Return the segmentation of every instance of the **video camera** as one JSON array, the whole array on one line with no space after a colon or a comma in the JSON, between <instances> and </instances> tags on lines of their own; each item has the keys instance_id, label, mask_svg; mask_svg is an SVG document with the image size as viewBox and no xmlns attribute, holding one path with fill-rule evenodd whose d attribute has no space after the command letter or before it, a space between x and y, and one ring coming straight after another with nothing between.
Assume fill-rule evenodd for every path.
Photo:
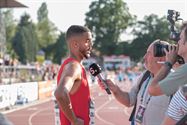
<instances>
[{"instance_id":1,"label":"video camera","mask_svg":"<svg viewBox=\"0 0 187 125\"><path fill-rule=\"evenodd\" d=\"M153 47L154 53L154 57L161 57L165 56L164 48L165 49L168 51L168 45L165 45L160 42L160 39L158 39L158 40L154 45L154 49Z\"/></svg>"},{"instance_id":2,"label":"video camera","mask_svg":"<svg viewBox=\"0 0 187 125\"><path fill-rule=\"evenodd\" d=\"M181 20L183 19L179 18L180 14L178 11L172 10L168 10L167 17L168 22L169 20L170 26L170 32L171 30L169 38L172 40L175 40L173 41L178 42L180 38L180 32L177 32L176 29L175 25L176 21ZM160 57L165 56L164 48L166 48L168 51L168 46L166 45L164 45L160 43L156 44L155 43L154 50L154 56L156 57Z\"/></svg>"},{"instance_id":3,"label":"video camera","mask_svg":"<svg viewBox=\"0 0 187 125\"><path fill-rule=\"evenodd\" d=\"M178 42L180 38L180 32L177 32L176 29L175 25L176 21L180 20L184 20L181 18L179 18L180 14L180 12L173 10L168 10L167 17L168 22L169 20L170 26L170 30L171 32L169 37L170 39L176 41L174 42Z\"/></svg>"},{"instance_id":4,"label":"video camera","mask_svg":"<svg viewBox=\"0 0 187 125\"><path fill-rule=\"evenodd\" d=\"M179 20L183 20L184 19L180 18L179 19L180 13L174 10L168 10L167 20L169 21L170 25L170 30L171 32L169 37L170 39L176 41L174 42L178 42L180 38L180 32L178 32L176 31L175 22ZM168 45L163 45L163 44L159 42L155 44L154 47L154 56L156 57L160 57L165 56L164 47L167 51L168 49ZM183 64L184 62L183 58L182 57L178 55L177 58L177 62L178 60L179 64Z\"/></svg>"},{"instance_id":5,"label":"video camera","mask_svg":"<svg viewBox=\"0 0 187 125\"><path fill-rule=\"evenodd\" d=\"M160 40L158 40L158 42L154 44L154 48L153 49L154 53L154 57L161 57L165 56L165 51L164 50L165 48L168 52L168 45L165 45L160 42ZM177 55L177 62L180 64L184 64L184 60L181 56Z\"/></svg>"}]
</instances>

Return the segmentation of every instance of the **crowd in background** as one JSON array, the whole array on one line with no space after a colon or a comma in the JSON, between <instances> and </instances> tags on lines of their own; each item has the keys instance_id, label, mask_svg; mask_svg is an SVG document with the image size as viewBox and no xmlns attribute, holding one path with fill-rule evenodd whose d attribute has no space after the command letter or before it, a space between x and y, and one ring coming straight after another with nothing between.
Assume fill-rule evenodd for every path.
<instances>
[{"instance_id":1,"label":"crowd in background","mask_svg":"<svg viewBox=\"0 0 187 125\"><path fill-rule=\"evenodd\" d=\"M23 65L16 59L5 60L1 58L0 61L0 85L7 84L11 84L23 82L45 81L50 80L55 80L59 69L60 65L56 64L54 64L51 62L41 64L36 62L37 63L32 63L25 65ZM134 67L123 69L125 68L120 68L108 70L107 69L103 71L103 75L105 75L105 77L109 76L115 76L115 80L117 80L120 82L127 80L129 80L133 82L135 82L137 76L139 75L142 68L141 66L134 66ZM93 82L95 81L95 78L91 76L88 70L87 69L87 74Z\"/></svg>"},{"instance_id":2,"label":"crowd in background","mask_svg":"<svg viewBox=\"0 0 187 125\"><path fill-rule=\"evenodd\" d=\"M59 65L51 63L45 63L41 64L37 63L31 63L26 65L20 64L18 60L15 60L17 59L7 61L2 59L0 59L0 84L10 84L23 82L27 82L42 81L52 80L56 79L56 77L59 67Z\"/></svg>"}]
</instances>

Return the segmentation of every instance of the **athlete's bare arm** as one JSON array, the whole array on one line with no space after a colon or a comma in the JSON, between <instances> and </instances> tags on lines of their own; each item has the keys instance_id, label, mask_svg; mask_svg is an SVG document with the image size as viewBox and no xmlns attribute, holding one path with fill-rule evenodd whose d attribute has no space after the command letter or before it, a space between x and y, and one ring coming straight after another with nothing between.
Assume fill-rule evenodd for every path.
<instances>
[{"instance_id":1,"label":"athlete's bare arm","mask_svg":"<svg viewBox=\"0 0 187 125\"><path fill-rule=\"evenodd\" d=\"M76 117L72 108L72 106L70 100L69 94L74 94L72 93L76 92L79 87L81 83L81 72L82 72L80 64L76 62L71 62L65 66L61 75L61 77L58 85L56 90L55 91L55 96L59 105L63 112L73 125L82 125L84 124L83 120L80 119Z\"/></svg>"}]
</instances>

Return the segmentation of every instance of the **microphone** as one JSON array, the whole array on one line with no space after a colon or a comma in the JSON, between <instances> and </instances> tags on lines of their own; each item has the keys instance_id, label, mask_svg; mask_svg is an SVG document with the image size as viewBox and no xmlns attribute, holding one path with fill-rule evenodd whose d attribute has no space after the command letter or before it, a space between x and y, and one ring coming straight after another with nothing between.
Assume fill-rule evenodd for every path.
<instances>
[{"instance_id":1,"label":"microphone","mask_svg":"<svg viewBox=\"0 0 187 125\"><path fill-rule=\"evenodd\" d=\"M89 66L89 70L92 76L95 76L93 77L97 76L98 79L102 81L103 84L104 82L105 91L106 89L107 94L111 94L110 89L109 90L108 86L106 82L100 73L101 73L101 68L98 64L94 63Z\"/></svg>"}]
</instances>

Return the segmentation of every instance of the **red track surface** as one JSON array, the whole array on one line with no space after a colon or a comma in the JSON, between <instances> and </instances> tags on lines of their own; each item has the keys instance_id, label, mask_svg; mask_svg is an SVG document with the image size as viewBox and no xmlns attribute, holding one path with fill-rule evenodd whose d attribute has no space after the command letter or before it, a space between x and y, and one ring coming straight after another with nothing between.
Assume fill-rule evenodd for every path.
<instances>
[{"instance_id":1,"label":"red track surface","mask_svg":"<svg viewBox=\"0 0 187 125\"><path fill-rule=\"evenodd\" d=\"M94 97L96 109L95 111L96 119L96 125L129 125L128 118L129 118L130 110L132 109L129 109L124 106L116 101L113 96L109 95L107 95L105 91L101 91L100 87L99 89L98 86L99 85L95 85L91 87L92 95L92 97ZM9 113L4 114L8 117L8 119L14 123L14 125L55 125L54 112L54 104L52 100L42 103L38 104ZM127 89L127 87L124 87L122 88ZM121 85L119 86L124 86L122 85Z\"/></svg>"}]
</instances>

